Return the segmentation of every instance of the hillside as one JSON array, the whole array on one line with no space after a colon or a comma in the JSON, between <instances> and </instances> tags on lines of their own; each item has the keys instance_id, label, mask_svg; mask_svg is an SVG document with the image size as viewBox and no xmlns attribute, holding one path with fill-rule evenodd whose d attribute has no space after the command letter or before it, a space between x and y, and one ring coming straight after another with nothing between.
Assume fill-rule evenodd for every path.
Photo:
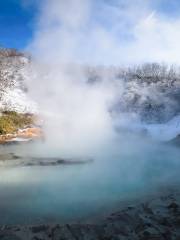
<instances>
[{"instance_id":1,"label":"hillside","mask_svg":"<svg viewBox=\"0 0 180 240\"><path fill-rule=\"evenodd\" d=\"M174 117L180 114L180 67L175 65L170 65L155 63L147 63L135 66L127 67L88 67L85 71L87 75L88 82L92 84L103 81L105 82L110 81L116 87L117 97L114 102L111 109L112 113L116 115L124 113L129 114L135 114L142 122L147 123L164 123L170 120Z\"/></svg>"},{"instance_id":2,"label":"hillside","mask_svg":"<svg viewBox=\"0 0 180 240\"><path fill-rule=\"evenodd\" d=\"M84 80L90 85L103 84L107 84L107 83L116 88L116 98L109 109L112 114L124 113L137 114L143 122L150 123L161 123L169 121L180 113L180 67L172 65L170 66L164 64L152 63L149 63L138 66L126 67L120 67L114 66L110 67L100 66L77 66L78 70L72 66L68 66L73 69L71 74L77 75L77 71L82 71ZM37 69L36 65L31 63L30 57L13 49L0 49L0 111L15 111L21 113L33 113L37 112L37 105L28 96L27 82L33 74L42 78L45 77L53 71L50 66L45 68Z\"/></svg>"},{"instance_id":3,"label":"hillside","mask_svg":"<svg viewBox=\"0 0 180 240\"><path fill-rule=\"evenodd\" d=\"M35 102L31 100L28 96L28 90L26 86L24 74L25 74L25 68L29 63L30 60L28 56L14 49L6 49L2 48L4 49L0 49L0 143L4 143L9 141L20 140L30 140L35 137L39 136L41 134L39 129L34 129L35 119L34 115L37 114L37 106Z\"/></svg>"},{"instance_id":4,"label":"hillside","mask_svg":"<svg viewBox=\"0 0 180 240\"><path fill-rule=\"evenodd\" d=\"M28 95L26 85L24 81L24 70L25 66L29 63L29 57L13 49L0 49L0 112L7 111L14 111L20 113L33 113L37 112L37 107L35 103L31 100L28 97Z\"/></svg>"},{"instance_id":5,"label":"hillside","mask_svg":"<svg viewBox=\"0 0 180 240\"><path fill-rule=\"evenodd\" d=\"M71 89L72 85L76 85L80 88L90 88L96 89L100 95L100 89L112 89L114 95L113 100L107 104L107 110L112 120L115 129L120 130L124 129L146 132L152 136L161 140L170 140L180 134L180 66L152 63L147 63L139 66L123 67L114 66L108 67L102 66L72 65L61 66L57 68L33 61L28 55L19 52L13 49L0 49L0 112L15 112L19 114L36 114L38 111L37 105L29 96L27 85L28 81L32 80L31 83L35 84L39 79L43 80L44 88L40 89L36 89L36 94L45 99L40 99L51 108L54 100L56 106L58 100L62 105L64 99L59 98L59 91L63 93L63 85L60 81L59 74L61 77L61 70L64 71L62 76L66 79L70 78L70 85L68 85L66 97L71 98L72 94ZM56 112L61 110L57 107ZM46 102L51 99L50 104ZM79 110L82 105L78 105ZM9 133L9 130L4 132ZM69 99L70 102L74 100ZM63 116L63 109L61 113Z\"/></svg>"}]
</instances>

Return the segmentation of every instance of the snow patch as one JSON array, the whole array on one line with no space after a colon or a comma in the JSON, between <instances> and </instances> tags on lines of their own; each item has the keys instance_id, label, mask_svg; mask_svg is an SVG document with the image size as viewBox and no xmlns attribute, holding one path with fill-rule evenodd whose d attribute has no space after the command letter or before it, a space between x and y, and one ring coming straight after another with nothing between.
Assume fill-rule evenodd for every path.
<instances>
[{"instance_id":1,"label":"snow patch","mask_svg":"<svg viewBox=\"0 0 180 240\"><path fill-rule=\"evenodd\" d=\"M179 135L180 133L180 115L173 118L173 119L166 123L162 124L151 124L143 126L145 127L145 128L151 136L153 138L162 141L169 141L173 139Z\"/></svg>"},{"instance_id":2,"label":"snow patch","mask_svg":"<svg viewBox=\"0 0 180 240\"><path fill-rule=\"evenodd\" d=\"M2 97L0 104L0 109L3 111L15 111L19 113L30 113L34 114L38 112L37 104L33 101L28 98L27 94L20 89L16 88L12 89L9 89L5 91Z\"/></svg>"}]
</instances>

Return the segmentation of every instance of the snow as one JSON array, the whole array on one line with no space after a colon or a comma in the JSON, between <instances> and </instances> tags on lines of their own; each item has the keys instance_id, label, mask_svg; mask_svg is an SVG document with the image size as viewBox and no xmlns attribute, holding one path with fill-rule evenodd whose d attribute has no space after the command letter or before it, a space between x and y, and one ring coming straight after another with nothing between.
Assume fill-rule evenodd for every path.
<instances>
[{"instance_id":1,"label":"snow","mask_svg":"<svg viewBox=\"0 0 180 240\"><path fill-rule=\"evenodd\" d=\"M180 133L180 115L178 115L173 118L169 121L165 123L149 124L142 122L138 117L130 115L123 114L122 116L121 114L121 120L117 119L114 123L115 128L119 131L123 131L124 130L130 132L139 134L140 133L144 133L148 136L152 138L154 140L163 141L161 142L169 141L177 137Z\"/></svg>"},{"instance_id":2,"label":"snow","mask_svg":"<svg viewBox=\"0 0 180 240\"><path fill-rule=\"evenodd\" d=\"M173 118L173 119L166 123L162 124L153 124L145 125L144 127L148 132L150 136L154 139L156 139L162 141L169 141L173 139L179 135L180 133L180 115Z\"/></svg>"},{"instance_id":3,"label":"snow","mask_svg":"<svg viewBox=\"0 0 180 240\"><path fill-rule=\"evenodd\" d=\"M10 89L6 90L2 97L2 99L0 103L0 108L6 110L11 111L15 111L21 113L37 113L37 104L28 98L27 94L25 93L20 89L16 88L12 89Z\"/></svg>"},{"instance_id":4,"label":"snow","mask_svg":"<svg viewBox=\"0 0 180 240\"><path fill-rule=\"evenodd\" d=\"M117 119L113 118L114 126L118 129L123 129L133 132L146 132L151 138L162 141L168 141L180 134L180 115L173 118L171 117L178 113L179 98L175 97L180 90L180 83L179 79L171 84L171 78L163 78L156 83L152 81L149 85L146 81L139 81L139 79L132 79L129 81L121 81L114 76L120 74L121 78L123 78L123 74L120 70L92 68L88 70L87 79L100 79L106 81L106 79L114 79L113 83L117 86L118 98L112 109L113 114L117 115ZM26 56L15 57L1 57L0 68L1 68L0 77L0 111L15 111L21 113L30 113L34 114L38 113L38 106L28 95L24 90L26 86L26 81L30 80L36 72L34 68L32 72L27 71L26 67L29 66L29 60ZM171 118L171 120L165 123L147 124L141 119L141 115L143 116L152 117L152 120L161 118L161 114L164 121ZM160 91L159 89L165 89L165 95L164 91ZM150 103L150 107L148 108L148 103ZM158 106L162 106L162 108L157 108ZM168 96L170 92L172 96ZM146 122L150 119L145 119Z\"/></svg>"},{"instance_id":5,"label":"snow","mask_svg":"<svg viewBox=\"0 0 180 240\"><path fill-rule=\"evenodd\" d=\"M7 57L5 53L5 56L1 56L0 67L1 71L0 72L0 111L15 111L19 113L38 113L37 104L29 98L28 93L29 92L25 91L26 87L25 76L25 71L24 71L26 67L29 63L29 59L27 57L23 56L15 56Z\"/></svg>"},{"instance_id":6,"label":"snow","mask_svg":"<svg viewBox=\"0 0 180 240\"><path fill-rule=\"evenodd\" d=\"M8 142L28 142L32 140L31 138L25 139L26 138L15 137L17 138L13 138L9 140L6 141Z\"/></svg>"}]
</instances>

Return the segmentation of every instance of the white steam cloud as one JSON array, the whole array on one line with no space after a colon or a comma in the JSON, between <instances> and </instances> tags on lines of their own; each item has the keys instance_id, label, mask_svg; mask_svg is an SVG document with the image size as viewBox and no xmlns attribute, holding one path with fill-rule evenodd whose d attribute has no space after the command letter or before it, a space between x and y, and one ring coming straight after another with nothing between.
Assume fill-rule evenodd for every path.
<instances>
[{"instance_id":1,"label":"white steam cloud","mask_svg":"<svg viewBox=\"0 0 180 240\"><path fill-rule=\"evenodd\" d=\"M132 1L119 1L69 0L45 0L38 2L39 12L37 19L34 37L28 48L33 54L34 58L32 65L31 79L29 81L30 90L34 98L38 101L41 111L47 120L46 126L50 142L55 142L50 138L53 136L61 149L64 147L72 151L72 146L80 151L98 143L113 136L113 122L109 113L109 108L116 97L116 85L113 80L104 81L93 85L87 84L87 79L80 65L124 65L152 61L178 63L179 59L180 49L179 45L180 39L180 19L172 19L156 10L157 2L144 0Z\"/></svg>"},{"instance_id":2,"label":"white steam cloud","mask_svg":"<svg viewBox=\"0 0 180 240\"><path fill-rule=\"evenodd\" d=\"M179 58L180 50L179 44L180 38L179 27L180 29L180 18L172 18L171 13L165 15L162 11L158 10L158 6L162 1L156 1L140 0L136 1L124 0L115 1L73 0L45 0L39 2L39 14L34 38L30 48L34 53L42 59L49 61L70 61L83 63L106 64L114 64L135 63L147 61L180 62Z\"/></svg>"}]
</instances>

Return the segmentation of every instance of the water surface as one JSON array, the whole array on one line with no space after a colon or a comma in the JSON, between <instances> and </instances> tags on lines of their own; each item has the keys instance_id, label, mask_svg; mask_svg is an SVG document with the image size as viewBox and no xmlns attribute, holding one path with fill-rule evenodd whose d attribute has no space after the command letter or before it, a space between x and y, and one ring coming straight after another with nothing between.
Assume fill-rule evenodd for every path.
<instances>
[{"instance_id":1,"label":"water surface","mask_svg":"<svg viewBox=\"0 0 180 240\"><path fill-rule=\"evenodd\" d=\"M180 149L164 145L146 143L142 142L138 144L133 140L111 146L107 145L102 148L93 156L94 162L88 164L67 166L52 166L44 167L40 166L26 167L1 167L0 174L0 224L24 224L47 223L61 222L84 221L105 211L111 208L121 201L127 201L149 192L153 191L161 186L165 187L170 184L177 183L180 179L179 175L180 163L179 159L180 153ZM36 146L32 144L31 146L27 145L22 145L2 147L0 152L14 152L26 156L27 152L32 155L38 154L40 156L57 156L63 154L57 149L52 151L46 150L38 152Z\"/></svg>"}]
</instances>

